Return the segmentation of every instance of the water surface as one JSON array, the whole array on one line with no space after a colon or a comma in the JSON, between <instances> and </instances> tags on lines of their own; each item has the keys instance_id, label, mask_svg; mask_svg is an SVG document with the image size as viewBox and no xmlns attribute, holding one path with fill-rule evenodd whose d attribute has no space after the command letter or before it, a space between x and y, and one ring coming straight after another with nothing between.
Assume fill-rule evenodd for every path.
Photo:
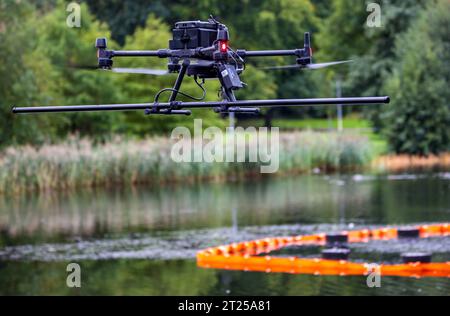
<instances>
[{"instance_id":1,"label":"water surface","mask_svg":"<svg viewBox=\"0 0 450 316\"><path fill-rule=\"evenodd\" d=\"M142 187L112 190L84 190L77 192L38 194L25 197L0 197L0 294L52 294L75 295L98 294L112 295L125 294L156 295L355 295L409 295L450 294L450 280L437 278L413 279L390 277L382 278L382 287L378 289L368 288L364 277L333 277L209 270L196 267L195 252L206 247L264 237L314 233L383 225L399 225L440 222L448 222L450 218L450 173L377 176L369 175L303 176L224 184L209 184L159 188ZM398 263L400 253L406 251L432 251L436 261L450 260L450 237L412 242L376 242L365 245L352 245L352 260ZM66 265L70 262L80 263L82 270L82 289L71 289L66 286ZM313 248L295 250L299 256L318 256L320 249Z\"/></svg>"}]
</instances>

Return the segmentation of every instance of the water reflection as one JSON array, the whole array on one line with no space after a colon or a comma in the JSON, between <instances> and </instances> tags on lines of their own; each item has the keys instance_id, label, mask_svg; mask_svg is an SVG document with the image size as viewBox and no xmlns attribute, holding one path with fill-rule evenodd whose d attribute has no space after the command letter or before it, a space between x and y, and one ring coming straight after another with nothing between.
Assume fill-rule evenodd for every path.
<instances>
[{"instance_id":1,"label":"water reflection","mask_svg":"<svg viewBox=\"0 0 450 316\"><path fill-rule=\"evenodd\" d=\"M157 295L251 294L258 295L361 294L450 294L450 280L444 279L411 280L398 278L383 278L387 285L379 289L367 289L364 279L357 277L342 278L330 277L298 276L207 270L197 268L193 259L196 251L205 247L263 237L321 232L362 226L450 221L450 178L447 173L436 174L381 176L369 175L311 176L271 179L262 181L159 188L140 187L117 190L86 190L68 193L31 195L26 197L0 197L0 294L138 294ZM353 247L358 257L365 260L397 260L399 252L409 248L406 244L386 245L375 243ZM80 292L65 287L65 266L71 259L81 263L86 279ZM412 244L413 250L429 250L437 254L439 260L448 260L450 245L449 238L442 241L427 241Z\"/></svg>"},{"instance_id":2,"label":"water reflection","mask_svg":"<svg viewBox=\"0 0 450 316\"><path fill-rule=\"evenodd\" d=\"M381 281L381 288L367 288L365 277L352 277L251 273L198 269L193 260L152 261L144 260L117 260L115 261L88 261L80 263L84 275L81 289L70 289L65 285L66 271L65 273L66 262L54 263L24 263L20 265L13 263L0 263L0 295L4 295L21 293L30 294L36 293L47 295L202 295L337 295L449 295L450 279L433 278L417 279L412 278L384 277Z\"/></svg>"},{"instance_id":3,"label":"water reflection","mask_svg":"<svg viewBox=\"0 0 450 316\"><path fill-rule=\"evenodd\" d=\"M367 181L355 181L353 176L330 177L316 176L300 176L302 177L273 179L264 181L226 184L214 184L157 189L140 187L121 190L84 190L80 192L55 194L42 194L16 198L0 197L0 230L4 240L31 237L39 241L66 236L101 236L108 233L118 233L147 232L166 230L195 229L217 227L243 226L300 223L402 223L447 220L450 210L449 180L438 176L398 180L391 180L387 177L380 177Z\"/></svg>"}]
</instances>

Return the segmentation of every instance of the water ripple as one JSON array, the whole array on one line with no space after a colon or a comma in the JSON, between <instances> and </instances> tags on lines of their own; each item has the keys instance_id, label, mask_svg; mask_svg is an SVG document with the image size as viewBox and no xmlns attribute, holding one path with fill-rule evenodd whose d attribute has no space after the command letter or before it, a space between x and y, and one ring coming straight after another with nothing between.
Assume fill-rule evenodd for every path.
<instances>
[{"instance_id":1,"label":"water ripple","mask_svg":"<svg viewBox=\"0 0 450 316\"><path fill-rule=\"evenodd\" d=\"M338 225L321 224L317 225L286 225L254 227L209 229L171 232L162 232L151 234L135 234L123 236L107 236L102 239L88 240L78 239L74 242L31 245L25 245L6 247L0 250L0 260L9 261L40 261L45 262L58 261L98 260L121 259L151 259L156 260L193 259L197 251L212 246L261 238L279 236L286 236L324 232L337 231L350 228L348 225ZM423 251L442 254L450 254L450 238L432 238L428 239L377 241L361 244L352 244L351 247L354 252L364 255L371 254L392 254L413 251ZM363 228L356 225L352 225L352 229Z\"/></svg>"}]
</instances>

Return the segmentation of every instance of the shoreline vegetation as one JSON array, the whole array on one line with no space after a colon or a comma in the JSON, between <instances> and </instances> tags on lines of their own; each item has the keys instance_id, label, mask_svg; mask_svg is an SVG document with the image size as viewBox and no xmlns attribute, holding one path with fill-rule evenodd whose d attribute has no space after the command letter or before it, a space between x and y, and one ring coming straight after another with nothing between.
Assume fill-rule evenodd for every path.
<instances>
[{"instance_id":1,"label":"shoreline vegetation","mask_svg":"<svg viewBox=\"0 0 450 316\"><path fill-rule=\"evenodd\" d=\"M372 164L376 169L380 170L384 170L390 172L401 172L407 170L422 170L445 169L450 169L450 153L445 153L437 156L433 155L427 157L403 155L385 155L378 157L374 160Z\"/></svg>"},{"instance_id":2,"label":"shoreline vegetation","mask_svg":"<svg viewBox=\"0 0 450 316\"><path fill-rule=\"evenodd\" d=\"M342 133L302 131L304 132L280 133L280 148L279 171L272 175L260 174L261 162L227 163L177 163L172 160L171 155L172 146L176 141L169 138L158 137L141 140L129 140L118 138L103 144L95 144L90 140L73 137L60 144L47 144L39 147L25 146L7 148L0 153L0 194L15 194L40 191L66 190L89 187L110 187L136 185L144 185L155 186L168 184L233 181L251 178L309 173L324 173L358 171L368 169L382 171L400 171L412 168L450 167L450 153L439 157L381 156L369 137L349 132ZM248 147L251 141L245 143L248 162ZM253 135L246 135L251 139Z\"/></svg>"},{"instance_id":3,"label":"shoreline vegetation","mask_svg":"<svg viewBox=\"0 0 450 316\"><path fill-rule=\"evenodd\" d=\"M78 139L73 137L60 144L47 144L39 147L23 146L7 148L0 153L0 193L19 193L33 191L64 190L85 187L110 187L124 185L144 184L152 186L165 184L188 183L195 183L203 181L231 181L254 177L263 177L268 175L260 174L260 167L266 164L259 162L249 162L248 149L253 135L245 135L250 140L245 142L246 162L220 163L176 163L171 158L172 145L177 141L169 138L158 137L141 140L126 140L118 138L104 144L94 144L90 139ZM319 169L323 172L330 172L359 169L373 161L374 154L367 137L349 133L294 132L292 133L280 133L279 160L279 171L274 175L312 172ZM191 149L196 150L195 141Z\"/></svg>"}]
</instances>

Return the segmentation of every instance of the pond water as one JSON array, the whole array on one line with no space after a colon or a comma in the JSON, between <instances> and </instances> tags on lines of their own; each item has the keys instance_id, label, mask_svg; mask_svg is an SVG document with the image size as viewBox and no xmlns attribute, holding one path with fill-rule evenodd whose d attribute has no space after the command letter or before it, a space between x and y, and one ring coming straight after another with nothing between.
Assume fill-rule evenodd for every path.
<instances>
[{"instance_id":1,"label":"pond water","mask_svg":"<svg viewBox=\"0 0 450 316\"><path fill-rule=\"evenodd\" d=\"M158 188L141 187L112 190L103 189L61 193L44 193L22 197L0 197L0 295L20 294L69 295L308 295L450 295L450 278L414 278L383 277L381 288L367 288L365 277L346 277L276 274L202 269L196 266L195 255L197 251L207 247L258 238L323 232L383 225L401 225L450 221L450 173L440 172L430 174L301 176L222 184L208 184ZM379 242L352 246L352 259L374 262L397 262L402 251L432 251L435 261L450 260L450 237L410 242L403 241ZM82 286L78 290L66 287L66 265L71 262L79 263L82 271ZM301 256L318 256L320 249L309 248L298 251Z\"/></svg>"}]
</instances>

